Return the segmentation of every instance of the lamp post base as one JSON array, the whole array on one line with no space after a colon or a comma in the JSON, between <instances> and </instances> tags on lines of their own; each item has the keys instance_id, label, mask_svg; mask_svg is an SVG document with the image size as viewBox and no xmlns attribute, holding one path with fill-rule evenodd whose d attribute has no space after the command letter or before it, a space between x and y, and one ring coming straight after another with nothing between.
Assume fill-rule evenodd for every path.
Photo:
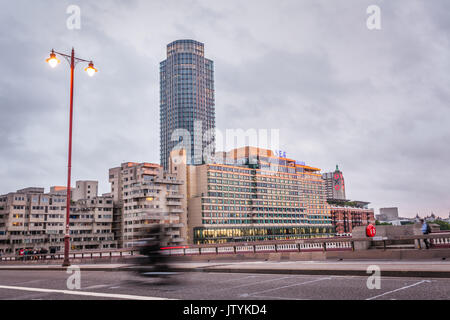
<instances>
[{"instance_id":1,"label":"lamp post base","mask_svg":"<svg viewBox=\"0 0 450 320\"><path fill-rule=\"evenodd\" d=\"M62 266L65 267L67 267L71 265L69 258L70 238L68 230L66 230L66 234L64 238L64 258Z\"/></svg>"}]
</instances>

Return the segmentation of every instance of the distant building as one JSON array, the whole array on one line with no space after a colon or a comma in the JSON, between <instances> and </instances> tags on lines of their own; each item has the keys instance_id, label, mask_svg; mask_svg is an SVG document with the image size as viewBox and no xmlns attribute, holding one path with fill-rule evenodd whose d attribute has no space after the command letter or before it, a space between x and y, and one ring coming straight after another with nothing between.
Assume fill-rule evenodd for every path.
<instances>
[{"instance_id":1,"label":"distant building","mask_svg":"<svg viewBox=\"0 0 450 320\"><path fill-rule=\"evenodd\" d=\"M345 201L341 202L336 202L331 205L330 212L332 220L333 225L336 229L336 235L351 235L355 227L360 226L366 226L370 224L375 224L374 211L373 209L368 208L368 202L356 201Z\"/></svg>"},{"instance_id":2,"label":"distant building","mask_svg":"<svg viewBox=\"0 0 450 320\"><path fill-rule=\"evenodd\" d=\"M327 199L334 200L346 200L345 189L345 184L342 172L339 169L337 164L335 172L330 172L322 174L322 178L325 180L326 188Z\"/></svg>"},{"instance_id":3,"label":"distant building","mask_svg":"<svg viewBox=\"0 0 450 320\"><path fill-rule=\"evenodd\" d=\"M399 219L389 221L392 225L397 226L405 225L410 224L414 224L416 222L414 218L397 218Z\"/></svg>"},{"instance_id":4,"label":"distant building","mask_svg":"<svg viewBox=\"0 0 450 320\"><path fill-rule=\"evenodd\" d=\"M424 217L423 219L427 221L439 221L450 222L450 213L448 218L441 218L440 216L436 216L433 212L429 215ZM420 218L417 214L417 216L420 221Z\"/></svg>"},{"instance_id":5,"label":"distant building","mask_svg":"<svg viewBox=\"0 0 450 320\"><path fill-rule=\"evenodd\" d=\"M450 223L450 212L448 218L444 219L445 222Z\"/></svg>"},{"instance_id":6,"label":"distant building","mask_svg":"<svg viewBox=\"0 0 450 320\"><path fill-rule=\"evenodd\" d=\"M65 186L53 186L51 187L50 188L50 194L66 195L67 193L67 187ZM74 188L71 188L71 197L73 196Z\"/></svg>"},{"instance_id":7,"label":"distant building","mask_svg":"<svg viewBox=\"0 0 450 320\"><path fill-rule=\"evenodd\" d=\"M337 164L334 172L323 173L322 178L326 183L327 201L330 206L330 212L332 223L336 230L336 234L342 236L351 235L354 227L360 226L364 226L375 223L374 210L368 208L369 202L359 201L354 201L346 199L345 184L343 174L339 169Z\"/></svg>"},{"instance_id":8,"label":"distant building","mask_svg":"<svg viewBox=\"0 0 450 320\"><path fill-rule=\"evenodd\" d=\"M399 217L398 212L398 208L396 207L391 207L389 208L380 208L379 210L380 214L375 216L378 221L388 222L394 220L398 220Z\"/></svg>"},{"instance_id":9,"label":"distant building","mask_svg":"<svg viewBox=\"0 0 450 320\"><path fill-rule=\"evenodd\" d=\"M64 238L66 215L66 187L52 187L50 193L45 193L43 188L26 188L0 196L0 252L7 253L14 253L18 250L27 248L36 249L44 248L48 250L54 248L57 252L64 248ZM115 248L116 246L111 228L112 220L112 198L99 197L94 193L92 199L80 199L72 204L70 210L70 226L71 250Z\"/></svg>"}]
</instances>

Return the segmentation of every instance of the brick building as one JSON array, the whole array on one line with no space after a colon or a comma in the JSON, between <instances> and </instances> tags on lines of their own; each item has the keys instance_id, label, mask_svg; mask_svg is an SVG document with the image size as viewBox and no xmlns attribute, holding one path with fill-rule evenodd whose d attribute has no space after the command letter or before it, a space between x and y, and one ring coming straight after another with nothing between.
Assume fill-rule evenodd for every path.
<instances>
[{"instance_id":1,"label":"brick building","mask_svg":"<svg viewBox=\"0 0 450 320\"><path fill-rule=\"evenodd\" d=\"M346 235L351 235L354 227L359 226L366 226L369 224L375 224L374 211L366 206L370 203L354 201L350 204L345 202L340 205L334 204L331 206L330 211L332 222L336 230L336 234L341 236Z\"/></svg>"}]
</instances>

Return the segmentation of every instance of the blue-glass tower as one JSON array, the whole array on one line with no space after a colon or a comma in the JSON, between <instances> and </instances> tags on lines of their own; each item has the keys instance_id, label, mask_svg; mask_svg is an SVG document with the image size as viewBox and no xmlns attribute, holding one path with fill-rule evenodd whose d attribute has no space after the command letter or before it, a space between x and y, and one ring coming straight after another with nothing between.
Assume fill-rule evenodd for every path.
<instances>
[{"instance_id":1,"label":"blue-glass tower","mask_svg":"<svg viewBox=\"0 0 450 320\"><path fill-rule=\"evenodd\" d=\"M160 154L161 164L168 170L170 152L179 144L182 138L172 141L173 130L180 129L185 132L189 132L190 139L186 139L185 143L190 143L187 156L188 164L201 164L203 160L202 152L208 144L213 147L212 154L214 149L214 135L204 142L205 132L213 132L215 125L214 70L213 61L204 57L204 44L193 40L177 40L167 45L167 58L160 63Z\"/></svg>"}]
</instances>

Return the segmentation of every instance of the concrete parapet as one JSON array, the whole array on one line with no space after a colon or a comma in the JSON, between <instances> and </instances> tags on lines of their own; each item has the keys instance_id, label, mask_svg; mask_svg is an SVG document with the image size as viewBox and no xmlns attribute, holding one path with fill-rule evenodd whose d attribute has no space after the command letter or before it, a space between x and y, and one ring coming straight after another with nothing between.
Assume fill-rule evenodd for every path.
<instances>
[{"instance_id":1,"label":"concrete parapet","mask_svg":"<svg viewBox=\"0 0 450 320\"><path fill-rule=\"evenodd\" d=\"M422 235L420 222L415 224L401 226L379 225L376 226L376 237L387 237L387 245L396 245L394 244L402 245L414 245L415 248L420 248L418 240L391 241L388 239L404 236L409 236ZM352 237L356 239L359 238L359 239L364 238L371 239L366 236L366 226L360 226L353 229ZM355 241L355 251L368 250L374 244L368 241Z\"/></svg>"}]
</instances>

